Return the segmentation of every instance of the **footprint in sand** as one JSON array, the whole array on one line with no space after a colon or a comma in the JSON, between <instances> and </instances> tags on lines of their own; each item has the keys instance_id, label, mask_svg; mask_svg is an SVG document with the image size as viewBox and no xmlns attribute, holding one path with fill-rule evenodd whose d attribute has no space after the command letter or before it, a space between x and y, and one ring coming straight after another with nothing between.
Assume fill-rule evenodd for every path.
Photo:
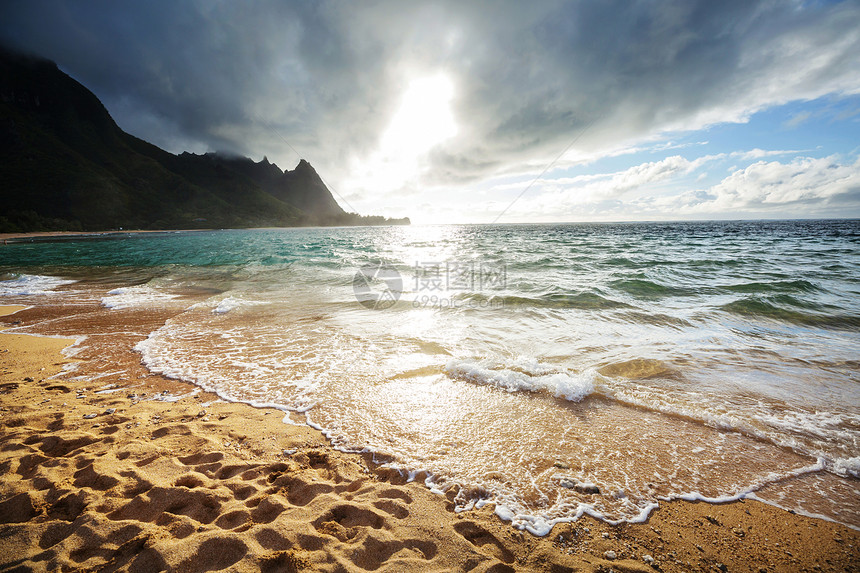
<instances>
[{"instance_id":1,"label":"footprint in sand","mask_svg":"<svg viewBox=\"0 0 860 573\"><path fill-rule=\"evenodd\" d=\"M454 527L455 531L471 543L483 551L489 552L491 556L496 558L506 563L510 563L514 561L514 556L494 535L476 523L472 521L465 520L455 524Z\"/></svg>"}]
</instances>

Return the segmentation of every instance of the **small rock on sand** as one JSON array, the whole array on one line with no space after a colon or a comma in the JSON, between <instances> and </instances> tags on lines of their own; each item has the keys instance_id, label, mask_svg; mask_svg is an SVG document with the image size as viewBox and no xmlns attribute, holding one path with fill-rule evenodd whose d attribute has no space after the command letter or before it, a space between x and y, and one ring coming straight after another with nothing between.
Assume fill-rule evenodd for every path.
<instances>
[{"instance_id":1,"label":"small rock on sand","mask_svg":"<svg viewBox=\"0 0 860 573\"><path fill-rule=\"evenodd\" d=\"M93 419L97 417L97 414L93 413L82 416L85 419Z\"/></svg>"},{"instance_id":2,"label":"small rock on sand","mask_svg":"<svg viewBox=\"0 0 860 573\"><path fill-rule=\"evenodd\" d=\"M590 494L599 494L600 490L598 486L594 484L586 482L580 482L575 480L565 479L561 479L559 483L560 486L568 489L573 489L579 493Z\"/></svg>"},{"instance_id":3,"label":"small rock on sand","mask_svg":"<svg viewBox=\"0 0 860 573\"><path fill-rule=\"evenodd\" d=\"M608 560L614 560L618 557L617 556L616 552L612 550L607 550L609 551L604 552L604 557Z\"/></svg>"},{"instance_id":4,"label":"small rock on sand","mask_svg":"<svg viewBox=\"0 0 860 573\"><path fill-rule=\"evenodd\" d=\"M586 494L600 494L600 488L594 484L590 483L579 482L574 487L575 491Z\"/></svg>"}]
</instances>

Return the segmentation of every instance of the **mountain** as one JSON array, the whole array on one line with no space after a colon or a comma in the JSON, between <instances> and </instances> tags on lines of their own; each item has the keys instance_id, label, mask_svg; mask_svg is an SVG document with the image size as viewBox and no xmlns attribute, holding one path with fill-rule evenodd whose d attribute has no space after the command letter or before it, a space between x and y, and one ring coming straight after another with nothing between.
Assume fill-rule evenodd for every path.
<instances>
[{"instance_id":1,"label":"mountain","mask_svg":"<svg viewBox=\"0 0 860 573\"><path fill-rule=\"evenodd\" d=\"M284 171L264 158L261 162L217 154L172 154L121 130L96 96L49 61L0 49L0 214L0 231L71 230L91 231L124 228L148 229L328 225L407 224L409 219L389 219L345 213L311 165L303 159L293 171Z\"/></svg>"}]
</instances>

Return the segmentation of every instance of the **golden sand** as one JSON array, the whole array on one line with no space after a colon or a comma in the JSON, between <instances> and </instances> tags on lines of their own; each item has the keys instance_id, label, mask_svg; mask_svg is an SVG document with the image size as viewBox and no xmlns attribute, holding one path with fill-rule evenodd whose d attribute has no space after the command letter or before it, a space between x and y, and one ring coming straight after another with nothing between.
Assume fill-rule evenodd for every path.
<instances>
[{"instance_id":1,"label":"golden sand","mask_svg":"<svg viewBox=\"0 0 860 573\"><path fill-rule=\"evenodd\" d=\"M172 403L148 399L168 386L177 394L188 393L187 385L155 376L143 387L96 394L92 383L59 372L70 360L59 352L74 340L0 333L0 569L20 571L219 571L556 571L852 571L860 567L860 536L856 530L749 500L720 505L680 502L665 504L644 524L608 525L589 518L557 526L543 539L514 529L494 515L491 507L456 515L451 495L441 497L393 472L376 468L370 457L334 451L321 434L307 427L284 424L282 412L217 401L212 394L200 393ZM6 312L21 311L1 319L3 324L32 320L38 311L2 307Z\"/></svg>"}]
</instances>

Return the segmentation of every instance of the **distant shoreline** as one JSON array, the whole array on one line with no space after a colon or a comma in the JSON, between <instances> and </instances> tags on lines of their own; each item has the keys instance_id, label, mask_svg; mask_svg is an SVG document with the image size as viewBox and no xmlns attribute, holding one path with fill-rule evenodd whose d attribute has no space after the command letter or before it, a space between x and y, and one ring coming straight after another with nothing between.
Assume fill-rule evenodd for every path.
<instances>
[{"instance_id":1,"label":"distant shoreline","mask_svg":"<svg viewBox=\"0 0 860 573\"><path fill-rule=\"evenodd\" d=\"M107 237L120 236L130 234L175 233L176 232L193 232L210 231L214 229L165 229L161 230L128 230L94 231L83 232L73 231L43 231L24 233L0 233L0 241L12 243L28 242L27 239L37 239L41 240L54 239L60 239L64 240L78 238Z\"/></svg>"},{"instance_id":2,"label":"distant shoreline","mask_svg":"<svg viewBox=\"0 0 860 573\"><path fill-rule=\"evenodd\" d=\"M308 229L331 228L359 227L396 226L408 226L407 224L397 223L389 223L385 224L349 225L327 225L323 226L307 225L276 227L258 227L218 229L214 228L192 229L165 229L131 230L89 231L40 231L32 232L0 233L0 242L7 244L30 242L45 242L53 240L66 240L100 238L112 238L135 234L149 234L206 232L225 230L283 229Z\"/></svg>"}]
</instances>

